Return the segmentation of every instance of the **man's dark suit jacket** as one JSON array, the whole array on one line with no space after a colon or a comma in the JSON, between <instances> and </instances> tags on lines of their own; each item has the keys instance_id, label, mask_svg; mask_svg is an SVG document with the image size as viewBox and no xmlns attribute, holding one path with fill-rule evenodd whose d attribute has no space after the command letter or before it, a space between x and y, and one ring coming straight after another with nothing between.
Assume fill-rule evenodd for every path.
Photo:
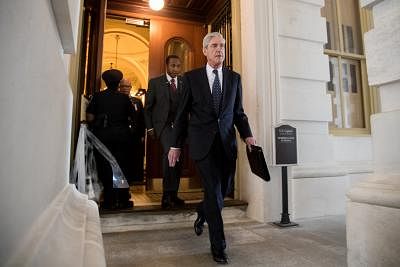
<instances>
[{"instance_id":1,"label":"man's dark suit jacket","mask_svg":"<svg viewBox=\"0 0 400 267\"><path fill-rule=\"evenodd\" d=\"M149 81L144 110L145 110L145 118L146 128L149 129L154 128L157 137L159 137L167 122L170 108L170 85L165 74L164 75L154 78ZM178 77L177 89L179 95L182 88L182 81L180 77Z\"/></svg>"},{"instance_id":2,"label":"man's dark suit jacket","mask_svg":"<svg viewBox=\"0 0 400 267\"><path fill-rule=\"evenodd\" d=\"M135 111L134 116L132 119L131 126L131 130L133 134L139 138L144 138L145 134L145 129L144 112L144 108L141 100L135 97L130 97L130 100L133 106Z\"/></svg>"},{"instance_id":3,"label":"man's dark suit jacket","mask_svg":"<svg viewBox=\"0 0 400 267\"><path fill-rule=\"evenodd\" d=\"M209 152L214 140L216 133L220 133L221 138L226 155L230 159L236 159L237 155L237 145L234 125L239 132L240 136L244 139L252 136L250 127L242 106L242 90L241 79L239 74L223 67L223 86L222 84L223 95L219 117L214 110L211 91L208 80L205 67L193 70L184 74L183 79L184 87L180 104L177 113L174 125L175 129L174 134L174 144L178 147L184 137L185 131L188 124L189 151L193 160L202 160ZM186 119L188 112L190 117L189 121Z\"/></svg>"}]
</instances>

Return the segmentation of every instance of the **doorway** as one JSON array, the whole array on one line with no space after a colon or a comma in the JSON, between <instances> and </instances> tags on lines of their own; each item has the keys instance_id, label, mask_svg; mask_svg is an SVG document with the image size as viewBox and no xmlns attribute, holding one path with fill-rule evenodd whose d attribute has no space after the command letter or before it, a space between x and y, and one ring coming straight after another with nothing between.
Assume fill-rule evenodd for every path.
<instances>
[{"instance_id":1,"label":"doorway","mask_svg":"<svg viewBox=\"0 0 400 267\"><path fill-rule=\"evenodd\" d=\"M230 25L226 24L230 9L230 0L209 0L169 1L164 9L159 12L150 11L145 0L108 0L106 5L104 0L96 2L85 0L85 6L98 3L98 6L87 6L88 18L88 25L84 33L86 36L84 86L86 95L90 95L100 88L104 88L100 78L102 71L112 68L118 68L124 73L124 77L132 81L131 95L139 97L144 105L145 96L136 96L141 88L147 90L148 80L161 75L165 72L164 61L168 54L178 54L183 62L183 72L206 64L202 51L202 39L210 27L214 30L222 32L224 36L230 37ZM149 138L146 142L144 166L144 181L131 188L135 205L159 205L162 193L161 164L161 145ZM184 152L184 166L179 195L183 199L191 201L202 198L200 178L196 174L193 162L189 160L187 148ZM227 65L231 68L231 53L227 46ZM105 8L107 12L102 19L102 12Z\"/></svg>"},{"instance_id":2,"label":"doorway","mask_svg":"<svg viewBox=\"0 0 400 267\"><path fill-rule=\"evenodd\" d=\"M104 28L103 42L102 65L101 72L111 69L118 69L122 71L125 78L131 81L132 85L130 96L139 99L145 105L145 94L140 94L147 90L148 79L164 74L164 60L150 64L150 39L152 30L150 20L131 17L112 15L108 14L105 19ZM146 137L142 146L136 148L140 150L142 147L144 151L138 151L139 155L146 155L140 159L136 158L132 165L136 165L140 164L143 175L143 179L135 182L131 189L132 199L137 206L154 205L159 205L162 197L162 149L159 141ZM182 176L178 195L186 201L198 200L202 199L201 183L199 178L196 174L193 162L189 159L187 146L185 146ZM182 72L190 70L193 66L193 50L189 42L178 33L172 34L165 33L165 37L169 38L166 42L161 44L157 51L161 50L163 60L167 55L176 54L181 58L183 67ZM149 65L153 69L160 69L160 73L149 78ZM102 81L100 90L106 87ZM156 60L152 54L152 61Z\"/></svg>"}]
</instances>

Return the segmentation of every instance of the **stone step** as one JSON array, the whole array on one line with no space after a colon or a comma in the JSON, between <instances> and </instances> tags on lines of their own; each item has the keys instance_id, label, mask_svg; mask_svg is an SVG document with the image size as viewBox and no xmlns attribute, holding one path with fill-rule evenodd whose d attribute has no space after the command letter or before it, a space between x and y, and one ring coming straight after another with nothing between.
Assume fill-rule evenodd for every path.
<instances>
[{"instance_id":1,"label":"stone step","mask_svg":"<svg viewBox=\"0 0 400 267\"><path fill-rule=\"evenodd\" d=\"M158 230L159 229L171 229L185 227L192 227L193 223L197 216L195 209L195 205L187 205L185 208L177 210L163 210L159 207L143 207L129 210L113 211L101 211L100 217L102 233L109 233L131 231ZM229 223L246 222L251 221L246 215L247 203L235 200L228 201L225 201L225 207L222 212L224 221L225 224Z\"/></svg>"}]
</instances>

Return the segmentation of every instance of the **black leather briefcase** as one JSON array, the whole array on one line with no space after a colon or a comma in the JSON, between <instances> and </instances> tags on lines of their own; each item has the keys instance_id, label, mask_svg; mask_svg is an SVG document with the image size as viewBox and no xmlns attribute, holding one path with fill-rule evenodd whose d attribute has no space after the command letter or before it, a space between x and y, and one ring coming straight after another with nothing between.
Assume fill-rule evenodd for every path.
<instances>
[{"instance_id":1,"label":"black leather briefcase","mask_svg":"<svg viewBox=\"0 0 400 267\"><path fill-rule=\"evenodd\" d=\"M247 155L249 162L251 170L253 173L261 178L265 181L270 181L270 175L268 169L263 152L262 147L253 145L251 145L251 152L248 146L246 146Z\"/></svg>"}]
</instances>

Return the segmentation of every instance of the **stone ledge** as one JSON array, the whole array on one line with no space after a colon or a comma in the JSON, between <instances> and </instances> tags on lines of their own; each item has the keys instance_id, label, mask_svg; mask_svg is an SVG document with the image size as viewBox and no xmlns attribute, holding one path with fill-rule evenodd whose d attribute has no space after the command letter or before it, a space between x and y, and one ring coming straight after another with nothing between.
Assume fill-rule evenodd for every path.
<instances>
[{"instance_id":1,"label":"stone ledge","mask_svg":"<svg viewBox=\"0 0 400 267\"><path fill-rule=\"evenodd\" d=\"M332 165L314 164L312 165L303 165L293 166L290 178L296 179L297 178L312 178L331 177L344 176L347 174L346 170L338 165Z\"/></svg>"},{"instance_id":2,"label":"stone ledge","mask_svg":"<svg viewBox=\"0 0 400 267\"><path fill-rule=\"evenodd\" d=\"M17 251L11 258L6 266L106 266L102 237L100 227L99 215L97 206L93 201L88 200L87 196L77 191L74 185L69 184L63 189L48 207L40 216L34 224Z\"/></svg>"},{"instance_id":3,"label":"stone ledge","mask_svg":"<svg viewBox=\"0 0 400 267\"><path fill-rule=\"evenodd\" d=\"M347 195L352 202L366 203L367 204L395 208L400 208L400 175L381 175L375 174L372 178L364 182L361 182L355 187L348 192Z\"/></svg>"},{"instance_id":4,"label":"stone ledge","mask_svg":"<svg viewBox=\"0 0 400 267\"><path fill-rule=\"evenodd\" d=\"M335 164L323 164L323 163L292 166L291 175L288 176L293 179L308 178L317 178L332 177L345 176L349 174L366 173L373 173L373 167L371 161L361 161L359 162L338 162Z\"/></svg>"}]
</instances>

